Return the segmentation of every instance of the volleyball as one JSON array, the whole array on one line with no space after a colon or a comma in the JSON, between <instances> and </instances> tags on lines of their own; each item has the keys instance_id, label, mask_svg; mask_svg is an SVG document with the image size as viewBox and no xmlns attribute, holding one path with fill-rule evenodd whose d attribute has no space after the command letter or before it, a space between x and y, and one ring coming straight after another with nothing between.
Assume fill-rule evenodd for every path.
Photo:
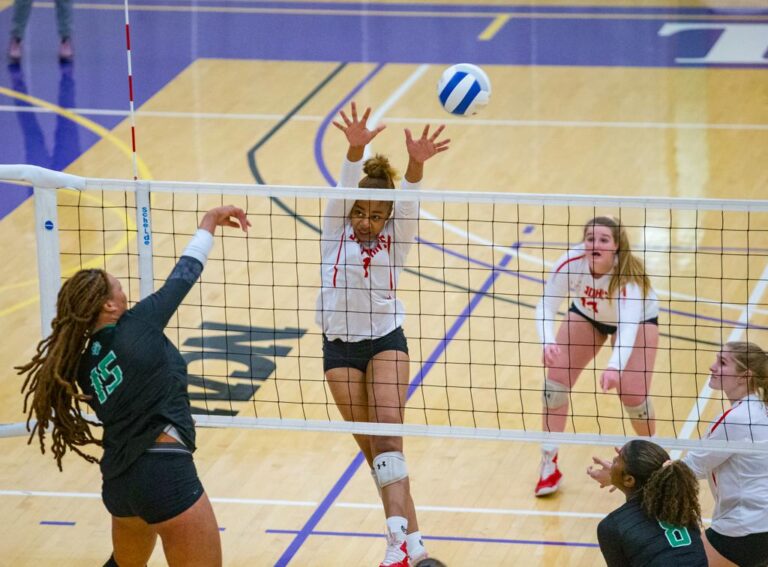
<instances>
[{"instance_id":1,"label":"volleyball","mask_svg":"<svg viewBox=\"0 0 768 567\"><path fill-rule=\"evenodd\" d=\"M442 74L438 84L438 94L440 102L444 109L453 114L463 116L472 116L488 104L491 92L491 85L487 74L478 66L466 63L460 63L447 68Z\"/></svg>"}]
</instances>

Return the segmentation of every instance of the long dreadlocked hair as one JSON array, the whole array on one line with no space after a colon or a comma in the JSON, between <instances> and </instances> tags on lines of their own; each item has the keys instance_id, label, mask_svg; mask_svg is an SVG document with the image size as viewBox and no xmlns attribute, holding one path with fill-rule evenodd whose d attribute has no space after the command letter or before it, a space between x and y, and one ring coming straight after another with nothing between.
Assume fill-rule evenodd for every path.
<instances>
[{"instance_id":1,"label":"long dreadlocked hair","mask_svg":"<svg viewBox=\"0 0 768 567\"><path fill-rule=\"evenodd\" d=\"M58 294L56 316L52 322L52 333L37 345L36 353L28 364L16 367L18 374L26 375L21 391L26 393L24 399L24 411L27 415L27 428L31 433L27 443L31 444L36 432L39 439L41 452L45 454L45 434L51 424L52 453L62 471L62 459L68 448L94 464L99 459L78 449L89 444L101 446L101 441L93 436L89 423L81 414L81 403L89 398L78 391L76 377L80 358L103 305L112 294L106 272L98 269L81 270L65 282ZM30 423L34 417L37 421L31 430Z\"/></svg>"}]
</instances>

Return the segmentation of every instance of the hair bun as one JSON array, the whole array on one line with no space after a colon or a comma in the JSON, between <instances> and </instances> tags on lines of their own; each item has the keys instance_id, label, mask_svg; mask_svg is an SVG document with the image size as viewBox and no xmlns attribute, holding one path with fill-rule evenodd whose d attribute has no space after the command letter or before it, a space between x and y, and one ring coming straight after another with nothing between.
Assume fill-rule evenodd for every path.
<instances>
[{"instance_id":1,"label":"hair bun","mask_svg":"<svg viewBox=\"0 0 768 567\"><path fill-rule=\"evenodd\" d=\"M396 178L397 174L386 156L380 154L376 154L365 162L363 168L364 172L369 178L376 179L391 180L392 182Z\"/></svg>"}]
</instances>

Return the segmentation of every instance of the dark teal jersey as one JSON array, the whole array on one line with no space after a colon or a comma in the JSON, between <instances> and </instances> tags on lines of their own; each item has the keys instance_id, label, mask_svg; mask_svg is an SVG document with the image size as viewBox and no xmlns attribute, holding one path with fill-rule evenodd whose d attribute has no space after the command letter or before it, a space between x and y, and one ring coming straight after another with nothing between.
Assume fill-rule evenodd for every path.
<instances>
[{"instance_id":1,"label":"dark teal jersey","mask_svg":"<svg viewBox=\"0 0 768 567\"><path fill-rule=\"evenodd\" d=\"M195 433L187 390L187 366L176 346L164 335L164 328L201 273L203 266L197 259L182 255L165 283L158 291L144 299L122 315L116 324L105 327L92 335L81 358L78 373L78 385L84 394L91 396L89 403L104 426L101 468L104 479L115 478L125 471L154 441L169 423L174 426L189 449L195 450Z\"/></svg>"},{"instance_id":2,"label":"dark teal jersey","mask_svg":"<svg viewBox=\"0 0 768 567\"><path fill-rule=\"evenodd\" d=\"M633 498L607 516L598 524L598 539L601 551L609 567L707 567L707 561L699 528L674 526L654 520L645 513L638 498Z\"/></svg>"}]
</instances>

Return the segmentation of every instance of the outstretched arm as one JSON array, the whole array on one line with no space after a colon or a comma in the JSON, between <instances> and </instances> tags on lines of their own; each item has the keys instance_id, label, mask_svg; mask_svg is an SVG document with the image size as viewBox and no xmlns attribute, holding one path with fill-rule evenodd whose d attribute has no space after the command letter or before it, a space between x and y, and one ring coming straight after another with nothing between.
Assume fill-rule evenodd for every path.
<instances>
[{"instance_id":1,"label":"outstretched arm","mask_svg":"<svg viewBox=\"0 0 768 567\"><path fill-rule=\"evenodd\" d=\"M439 126L430 136L428 124L423 130L420 138L414 139L410 130L405 128L405 136L406 146L409 156L408 166L401 185L403 189L408 190L418 189L423 176L423 163L438 153L448 150L450 139L438 140L445 126ZM396 201L393 215L395 242L401 244L395 248L394 260L397 267L403 266L410 247L414 241L418 232L418 221L419 203L415 201Z\"/></svg>"},{"instance_id":2,"label":"outstretched arm","mask_svg":"<svg viewBox=\"0 0 768 567\"><path fill-rule=\"evenodd\" d=\"M213 244L213 235L217 226L227 226L242 229L245 233L251 224L246 217L243 210L234 206L224 206L211 209L203 216L198 229L183 252L163 286L156 292L139 302L132 310L134 314L149 321L162 328L166 326L171 317L201 274Z\"/></svg>"}]
</instances>

